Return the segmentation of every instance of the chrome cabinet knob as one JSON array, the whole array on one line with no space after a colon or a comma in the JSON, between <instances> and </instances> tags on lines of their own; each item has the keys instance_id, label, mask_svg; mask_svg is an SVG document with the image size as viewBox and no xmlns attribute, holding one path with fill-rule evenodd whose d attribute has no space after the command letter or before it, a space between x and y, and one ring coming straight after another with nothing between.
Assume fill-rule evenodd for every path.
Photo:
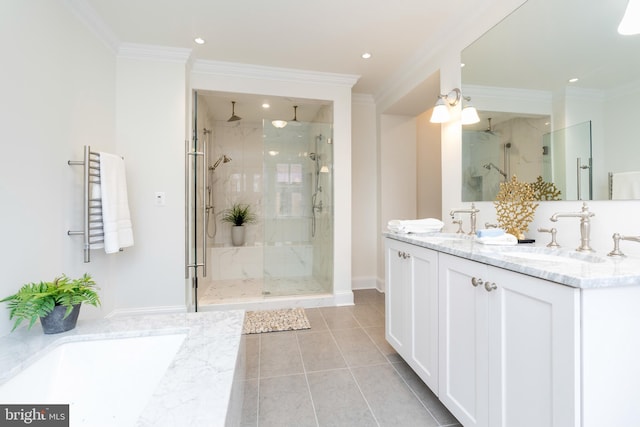
<instances>
[{"instance_id":1,"label":"chrome cabinet knob","mask_svg":"<svg viewBox=\"0 0 640 427\"><path fill-rule=\"evenodd\" d=\"M490 292L496 289L497 289L497 285L493 282L484 282L484 286L487 292Z\"/></svg>"},{"instance_id":2,"label":"chrome cabinet knob","mask_svg":"<svg viewBox=\"0 0 640 427\"><path fill-rule=\"evenodd\" d=\"M483 284L484 283L482 279L474 277L471 280L472 285L475 287L476 287Z\"/></svg>"}]
</instances>

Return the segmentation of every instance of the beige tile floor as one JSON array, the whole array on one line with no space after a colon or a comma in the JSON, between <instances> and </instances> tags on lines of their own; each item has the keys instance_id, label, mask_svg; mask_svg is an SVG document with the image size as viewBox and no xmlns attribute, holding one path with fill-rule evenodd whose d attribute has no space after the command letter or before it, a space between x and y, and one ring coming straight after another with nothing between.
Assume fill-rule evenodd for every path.
<instances>
[{"instance_id":1,"label":"beige tile floor","mask_svg":"<svg viewBox=\"0 0 640 427\"><path fill-rule=\"evenodd\" d=\"M384 339L384 295L374 290L355 291L355 306L306 309L311 325L311 330L271 333L245 336L247 352L244 407L242 417L242 426L268 427L337 426L461 426L456 420Z\"/></svg>"}]
</instances>

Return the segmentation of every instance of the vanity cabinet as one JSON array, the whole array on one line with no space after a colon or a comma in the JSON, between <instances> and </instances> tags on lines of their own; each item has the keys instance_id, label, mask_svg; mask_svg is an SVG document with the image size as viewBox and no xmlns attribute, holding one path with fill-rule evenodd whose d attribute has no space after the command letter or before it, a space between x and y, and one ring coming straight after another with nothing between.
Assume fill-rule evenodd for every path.
<instances>
[{"instance_id":1,"label":"vanity cabinet","mask_svg":"<svg viewBox=\"0 0 640 427\"><path fill-rule=\"evenodd\" d=\"M465 427L478 426L530 427L548 426L565 427L579 425L580 382L579 311L579 290L451 255L439 253L439 323L440 329L439 352L439 398Z\"/></svg>"},{"instance_id":2,"label":"vanity cabinet","mask_svg":"<svg viewBox=\"0 0 640 427\"><path fill-rule=\"evenodd\" d=\"M438 265L438 252L391 239L385 239L386 275L385 307L386 311L386 339L429 387L437 393L438 387Z\"/></svg>"}]
</instances>

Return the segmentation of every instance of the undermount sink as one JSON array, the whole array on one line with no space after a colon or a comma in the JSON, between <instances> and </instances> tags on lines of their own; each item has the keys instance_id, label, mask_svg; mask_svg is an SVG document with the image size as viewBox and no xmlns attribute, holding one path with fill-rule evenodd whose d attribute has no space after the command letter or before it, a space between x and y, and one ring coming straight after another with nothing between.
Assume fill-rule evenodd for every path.
<instances>
[{"instance_id":1,"label":"undermount sink","mask_svg":"<svg viewBox=\"0 0 640 427\"><path fill-rule=\"evenodd\" d=\"M515 248L512 250L505 250L501 252L506 259L516 259L520 261L547 262L558 263L576 263L580 264L587 263L600 263L606 261L599 256L591 254L565 250L541 248Z\"/></svg>"}]
</instances>

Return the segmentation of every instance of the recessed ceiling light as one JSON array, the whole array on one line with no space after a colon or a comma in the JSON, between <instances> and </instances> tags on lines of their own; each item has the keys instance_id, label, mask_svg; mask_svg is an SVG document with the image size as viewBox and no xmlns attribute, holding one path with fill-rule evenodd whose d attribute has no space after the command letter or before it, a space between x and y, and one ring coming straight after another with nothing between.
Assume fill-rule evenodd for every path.
<instances>
[{"instance_id":1,"label":"recessed ceiling light","mask_svg":"<svg viewBox=\"0 0 640 427\"><path fill-rule=\"evenodd\" d=\"M580 79L576 78L571 78L567 81L570 83L574 83L578 81Z\"/></svg>"},{"instance_id":2,"label":"recessed ceiling light","mask_svg":"<svg viewBox=\"0 0 640 427\"><path fill-rule=\"evenodd\" d=\"M361 57L364 59L370 59L372 56L372 54L368 52L366 52L361 55Z\"/></svg>"},{"instance_id":3,"label":"recessed ceiling light","mask_svg":"<svg viewBox=\"0 0 640 427\"><path fill-rule=\"evenodd\" d=\"M268 109L270 108L270 104L265 102L265 103L262 104L262 108L264 109Z\"/></svg>"},{"instance_id":4,"label":"recessed ceiling light","mask_svg":"<svg viewBox=\"0 0 640 427\"><path fill-rule=\"evenodd\" d=\"M205 43L205 40L203 38L199 37L198 37L194 39L194 42L201 45Z\"/></svg>"},{"instance_id":5,"label":"recessed ceiling light","mask_svg":"<svg viewBox=\"0 0 640 427\"><path fill-rule=\"evenodd\" d=\"M465 63L461 63L460 67L461 65L461 68L464 68L466 64Z\"/></svg>"}]
</instances>

